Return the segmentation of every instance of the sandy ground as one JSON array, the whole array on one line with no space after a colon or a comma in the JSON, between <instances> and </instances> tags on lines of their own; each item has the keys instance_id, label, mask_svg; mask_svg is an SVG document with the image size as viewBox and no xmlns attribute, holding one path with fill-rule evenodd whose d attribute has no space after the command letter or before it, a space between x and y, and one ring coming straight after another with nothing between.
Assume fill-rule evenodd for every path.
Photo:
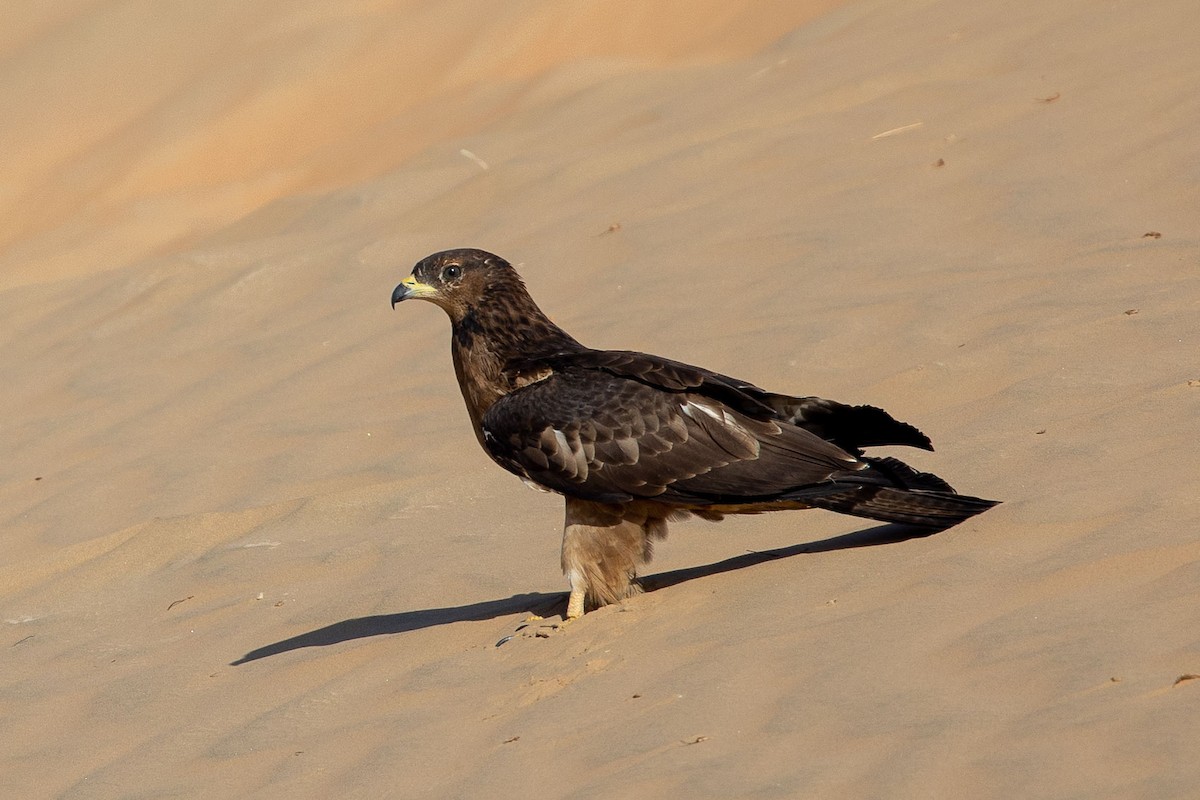
<instances>
[{"instance_id":1,"label":"sandy ground","mask_svg":"<svg viewBox=\"0 0 1200 800\"><path fill-rule=\"evenodd\" d=\"M18 798L308 797L1193 798L1199 790L1200 612L1200 54L1194 1L1042 2L429 2L142 4L81 0L9 6L0 39L0 681L0 796ZM930 538L821 511L676 525L650 570L656 590L556 631L522 620L563 611L559 499L529 491L484 458L470 432L449 362L445 316L430 306L388 308L390 290L420 256L450 246L483 246L513 260L550 316L592 346L647 350L721 370L777 390L880 405L927 431L939 449L909 460L1003 506Z\"/></svg>"}]
</instances>

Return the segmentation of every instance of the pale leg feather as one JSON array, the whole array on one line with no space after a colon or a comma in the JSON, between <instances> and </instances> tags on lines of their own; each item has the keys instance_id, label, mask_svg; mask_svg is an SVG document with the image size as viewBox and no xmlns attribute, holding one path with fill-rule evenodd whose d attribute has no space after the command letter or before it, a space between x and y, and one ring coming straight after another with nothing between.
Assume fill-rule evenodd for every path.
<instances>
[{"instance_id":1,"label":"pale leg feather","mask_svg":"<svg viewBox=\"0 0 1200 800\"><path fill-rule=\"evenodd\" d=\"M567 498L562 553L562 567L571 587L566 618L573 619L583 615L586 606L597 607L617 602L641 590L635 582L638 567L651 559L653 539L665 537L666 525L663 519L649 516L643 511L624 506L607 505Z\"/></svg>"}]
</instances>

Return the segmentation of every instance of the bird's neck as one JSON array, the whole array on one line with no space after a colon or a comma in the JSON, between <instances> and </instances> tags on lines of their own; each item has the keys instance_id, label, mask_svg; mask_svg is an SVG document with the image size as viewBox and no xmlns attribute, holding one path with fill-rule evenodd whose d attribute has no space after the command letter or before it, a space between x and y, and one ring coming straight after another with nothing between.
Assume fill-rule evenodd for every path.
<instances>
[{"instance_id":1,"label":"bird's neck","mask_svg":"<svg viewBox=\"0 0 1200 800\"><path fill-rule=\"evenodd\" d=\"M494 291L488 303L466 309L452 316L452 354L457 376L475 427L479 431L482 417L495 401L531 381L530 370L539 358L587 349L550 320L519 286L515 291L498 303Z\"/></svg>"}]
</instances>

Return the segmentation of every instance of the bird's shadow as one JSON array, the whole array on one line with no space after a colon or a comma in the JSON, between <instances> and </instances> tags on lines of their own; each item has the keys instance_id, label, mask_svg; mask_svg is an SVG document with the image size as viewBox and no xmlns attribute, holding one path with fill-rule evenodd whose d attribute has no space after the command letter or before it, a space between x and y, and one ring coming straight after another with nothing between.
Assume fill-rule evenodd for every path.
<instances>
[{"instance_id":1,"label":"bird's shadow","mask_svg":"<svg viewBox=\"0 0 1200 800\"><path fill-rule=\"evenodd\" d=\"M348 619L252 650L230 664L235 666L302 648L325 646L355 639L400 633L457 622L479 621L523 613L534 613L547 617L566 604L566 592L547 593L534 592L459 606L426 609ZM891 544L928 536L937 532L895 524L884 525L811 542L765 551L752 551L710 564L667 571L642 577L639 582L646 591L655 591L697 579L754 566L766 562L800 555Z\"/></svg>"}]
</instances>

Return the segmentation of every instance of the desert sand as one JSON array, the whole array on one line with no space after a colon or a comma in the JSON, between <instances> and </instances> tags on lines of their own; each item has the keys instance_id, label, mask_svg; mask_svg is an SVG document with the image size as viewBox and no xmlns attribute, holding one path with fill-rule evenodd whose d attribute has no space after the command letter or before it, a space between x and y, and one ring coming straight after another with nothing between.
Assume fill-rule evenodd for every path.
<instances>
[{"instance_id":1,"label":"desert sand","mask_svg":"<svg viewBox=\"0 0 1200 800\"><path fill-rule=\"evenodd\" d=\"M77 0L9 5L0 40L0 658L0 796L15 798L1194 798L1200 793L1200 158L1200 8L1193 0L1014 2L413 2L141 4ZM558 629L567 588L557 566L562 504L494 467L475 444L450 366L446 317L430 305L388 306L391 289L424 254L458 245L491 249L517 264L536 299L557 322L590 346L650 351L736 375L776 391L878 405L929 433L939 451L894 453L1001 507L933 537L820 511L676 524L647 573L652 591Z\"/></svg>"}]
</instances>

